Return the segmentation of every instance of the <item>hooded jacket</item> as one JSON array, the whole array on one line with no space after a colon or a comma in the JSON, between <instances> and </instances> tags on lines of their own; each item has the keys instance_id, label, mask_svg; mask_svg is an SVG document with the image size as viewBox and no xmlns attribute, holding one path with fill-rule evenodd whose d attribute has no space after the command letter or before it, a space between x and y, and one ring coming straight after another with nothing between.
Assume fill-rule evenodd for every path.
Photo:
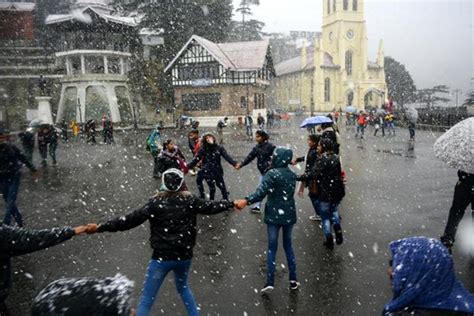
<instances>
[{"instance_id":1,"label":"hooded jacket","mask_svg":"<svg viewBox=\"0 0 474 316\"><path fill-rule=\"evenodd\" d=\"M213 136L215 140L215 136L209 133L204 135L203 134L201 146L198 152L191 162L188 164L188 168L191 169L195 167L202 160L202 167L201 171L204 177L209 178L214 178L223 176L224 173L221 162L221 157L225 159L227 162L233 166L235 166L237 163L227 152L223 147L215 143L214 144L210 144L205 141L207 136Z\"/></svg>"},{"instance_id":2,"label":"hooded jacket","mask_svg":"<svg viewBox=\"0 0 474 316\"><path fill-rule=\"evenodd\" d=\"M288 225L296 223L296 211L294 195L296 184L296 175L290 170L288 166L291 162L293 154L290 149L282 147L276 147L269 171L263 177L261 185L257 188L256 192L245 197L250 205L263 200L267 195L267 201L265 205L264 223L274 225Z\"/></svg>"},{"instance_id":3,"label":"hooded jacket","mask_svg":"<svg viewBox=\"0 0 474 316\"><path fill-rule=\"evenodd\" d=\"M192 258L196 239L196 229L197 225L196 220L198 214L209 215L217 214L234 207L233 202L225 201L208 201L198 198L185 190L180 192L161 192L153 197L142 207L127 215L118 217L98 226L98 232L110 232L125 231L136 227L149 220L151 234L150 241L153 252L152 258L156 260L187 260Z\"/></svg>"},{"instance_id":4,"label":"hooded jacket","mask_svg":"<svg viewBox=\"0 0 474 316\"><path fill-rule=\"evenodd\" d=\"M63 242L73 237L75 233L73 229L69 227L63 228L58 228L50 230L39 230L35 231L18 228L14 228L3 224L0 228L0 303L8 296L11 285L10 257L12 257L26 254L47 248Z\"/></svg>"},{"instance_id":5,"label":"hooded jacket","mask_svg":"<svg viewBox=\"0 0 474 316\"><path fill-rule=\"evenodd\" d=\"M466 290L456 277L454 270L452 256L439 240L423 237L411 237L392 242L390 248L392 255L392 270L393 276L392 285L394 297L384 308L383 315L390 315L405 310L423 311L429 315L429 311L444 313L443 315L474 315L474 296Z\"/></svg>"},{"instance_id":6,"label":"hooded jacket","mask_svg":"<svg viewBox=\"0 0 474 316\"><path fill-rule=\"evenodd\" d=\"M256 145L242 163L241 167L247 165L251 162L257 157L257 167L262 175L266 173L271 165L272 157L275 147L272 143L266 141Z\"/></svg>"},{"instance_id":7,"label":"hooded jacket","mask_svg":"<svg viewBox=\"0 0 474 316\"><path fill-rule=\"evenodd\" d=\"M175 149L172 153L168 149L164 149L160 152L159 159L160 172L162 173L167 170L173 168L179 169L186 173L188 172L188 169L186 164L186 160L180 149L176 146L175 145Z\"/></svg>"}]
</instances>

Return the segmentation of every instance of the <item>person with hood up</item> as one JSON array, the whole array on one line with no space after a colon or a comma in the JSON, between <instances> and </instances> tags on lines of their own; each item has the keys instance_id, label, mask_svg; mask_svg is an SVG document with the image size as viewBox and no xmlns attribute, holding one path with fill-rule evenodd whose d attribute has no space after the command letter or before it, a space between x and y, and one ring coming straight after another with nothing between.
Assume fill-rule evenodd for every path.
<instances>
[{"instance_id":1,"label":"person with hood up","mask_svg":"<svg viewBox=\"0 0 474 316\"><path fill-rule=\"evenodd\" d=\"M468 292L461 283L457 280L452 257L440 241L432 238L422 237L411 237L391 242L390 247L392 258L389 262L388 274L391 280L391 285L393 292L393 298L384 308L382 315L389 316L417 315L464 316L474 315L474 295Z\"/></svg>"},{"instance_id":2,"label":"person with hood up","mask_svg":"<svg viewBox=\"0 0 474 316\"><path fill-rule=\"evenodd\" d=\"M160 178L161 174L160 173L159 156L161 149L161 131L162 127L159 123L152 132L147 136L146 141L146 150L150 152L154 160L154 164L153 175L154 178Z\"/></svg>"},{"instance_id":3,"label":"person with hood up","mask_svg":"<svg viewBox=\"0 0 474 316\"><path fill-rule=\"evenodd\" d=\"M269 136L267 132L263 130L257 130L255 137L257 144L248 155L243 162L237 164L236 169L239 170L250 163L257 157L257 167L260 173L259 184L261 184L263 177L270 167L273 153L276 147L267 140L269 140ZM252 212L260 213L261 209L261 202L257 202L252 209Z\"/></svg>"},{"instance_id":4,"label":"person with hood up","mask_svg":"<svg viewBox=\"0 0 474 316\"><path fill-rule=\"evenodd\" d=\"M9 294L12 285L11 278L11 257L24 255L54 246L70 239L74 236L82 234L86 231L87 226L79 226L75 228L67 227L48 230L29 230L21 228L16 228L1 224L0 229L0 316L9 315L5 302Z\"/></svg>"},{"instance_id":5,"label":"person with hood up","mask_svg":"<svg viewBox=\"0 0 474 316\"><path fill-rule=\"evenodd\" d=\"M175 144L172 139L169 139L164 142L162 150L160 154L159 159L160 172L163 173L167 170L172 168L179 169L186 174L187 174L189 170L186 164L186 160L180 149Z\"/></svg>"},{"instance_id":6,"label":"person with hood up","mask_svg":"<svg viewBox=\"0 0 474 316\"><path fill-rule=\"evenodd\" d=\"M11 225L12 216L19 227L23 227L23 221L22 216L16 204L16 200L18 193L20 184L21 172L21 168L22 164L26 165L35 175L36 169L33 165L21 152L15 145L8 143L9 137L9 132L2 129L0 129L0 193L2 194L5 201L5 214L3 224L7 225Z\"/></svg>"},{"instance_id":7,"label":"person with hood up","mask_svg":"<svg viewBox=\"0 0 474 316\"><path fill-rule=\"evenodd\" d=\"M214 200L216 188L216 186L221 190L223 200L228 200L229 196L229 192L227 190L224 179L224 173L221 162L221 157L225 159L230 164L235 167L237 166L237 162L228 154L224 147L217 144L215 136L209 133L203 135L201 148L197 154L188 165L189 170L193 168L200 162L202 162L202 168L200 172L209 187L210 193L210 200ZM204 192L204 186L198 187L201 199L205 197Z\"/></svg>"},{"instance_id":8,"label":"person with hood up","mask_svg":"<svg viewBox=\"0 0 474 316\"><path fill-rule=\"evenodd\" d=\"M31 311L31 316L46 316L55 315L68 316L103 315L126 316L135 316L135 311L131 306L131 301L133 290L133 282L121 274L117 274L115 277L97 278L88 277L82 278L64 278L54 281L41 290L35 298L33 304Z\"/></svg>"},{"instance_id":9,"label":"person with hood up","mask_svg":"<svg viewBox=\"0 0 474 316\"><path fill-rule=\"evenodd\" d=\"M141 208L127 215L118 217L99 225L95 224L88 224L88 233L103 232L113 232L130 230L149 220L151 233L150 241L153 252L152 258L149 264L142 293L137 310L137 316L149 315L153 304L161 286L168 273L174 271L176 287L182 299L187 311L188 315L200 315L192 292L188 284L188 279L197 233L197 214L209 215L218 214L234 207L234 202L224 201L207 201L196 197L189 192L180 190L184 182L184 174L178 169L168 169L162 176L162 184L166 191L158 193L153 197Z\"/></svg>"},{"instance_id":10,"label":"person with hood up","mask_svg":"<svg viewBox=\"0 0 474 316\"><path fill-rule=\"evenodd\" d=\"M298 176L298 181L307 181L316 180L319 209L322 220L322 226L325 238L324 245L331 250L334 248L334 237L331 229L334 228L336 239L336 243L339 245L343 243L343 235L338 208L340 203L345 195L345 191L340 161L338 156L334 152L334 142L328 138L321 138L317 148L319 157L308 173Z\"/></svg>"},{"instance_id":11,"label":"person with hood up","mask_svg":"<svg viewBox=\"0 0 474 316\"><path fill-rule=\"evenodd\" d=\"M292 162L293 153L290 148L281 147L277 147L274 152L270 168L263 177L262 182L253 194L248 195L244 200L236 200L236 208L240 209L257 202L261 201L266 197L264 221L267 226L268 243L266 284L260 291L261 295L270 293L274 288L274 277L276 266L276 254L278 243L278 236L281 229L283 236L283 246L286 255L289 272L289 276L290 290L297 290L299 286L296 273L296 261L292 245L292 235L293 227L297 220L294 195L296 184L296 175L292 172L288 166Z\"/></svg>"}]
</instances>

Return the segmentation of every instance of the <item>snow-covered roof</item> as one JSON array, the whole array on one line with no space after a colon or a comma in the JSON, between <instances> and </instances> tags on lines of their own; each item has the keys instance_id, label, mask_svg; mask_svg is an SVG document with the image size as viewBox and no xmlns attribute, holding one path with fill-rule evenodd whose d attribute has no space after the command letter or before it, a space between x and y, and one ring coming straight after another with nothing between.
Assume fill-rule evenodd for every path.
<instances>
[{"instance_id":1,"label":"snow-covered roof","mask_svg":"<svg viewBox=\"0 0 474 316\"><path fill-rule=\"evenodd\" d=\"M256 70L262 68L265 64L269 44L269 40L243 42L221 43L215 43L197 35L193 35L169 64L165 69L165 73L169 70L185 51L190 44L194 41L196 42L204 48L220 63L226 68L235 71L241 71Z\"/></svg>"},{"instance_id":2,"label":"snow-covered roof","mask_svg":"<svg viewBox=\"0 0 474 316\"><path fill-rule=\"evenodd\" d=\"M307 62L303 63L302 56L300 55L296 57L289 59L279 63L279 64L275 65L275 69L277 76L280 76L299 72L301 71L314 70L315 66L314 61L314 47L308 47L306 55L306 61ZM324 54L324 60L322 65L320 65L321 67L332 68L339 68L339 65L334 64L332 56L326 52Z\"/></svg>"},{"instance_id":3,"label":"snow-covered roof","mask_svg":"<svg viewBox=\"0 0 474 316\"><path fill-rule=\"evenodd\" d=\"M0 10L5 11L32 11L36 8L34 7L36 6L34 2L0 2Z\"/></svg>"},{"instance_id":4,"label":"snow-covered roof","mask_svg":"<svg viewBox=\"0 0 474 316\"><path fill-rule=\"evenodd\" d=\"M126 17L111 15L99 9L89 6L84 8L78 9L72 11L68 14L55 14L49 15L46 19L45 23L49 25L59 23L70 21L76 21L85 23L89 20L90 22L90 13L95 13L98 17L103 19L108 22L112 22L130 26L134 27L138 25L134 17Z\"/></svg>"}]
</instances>

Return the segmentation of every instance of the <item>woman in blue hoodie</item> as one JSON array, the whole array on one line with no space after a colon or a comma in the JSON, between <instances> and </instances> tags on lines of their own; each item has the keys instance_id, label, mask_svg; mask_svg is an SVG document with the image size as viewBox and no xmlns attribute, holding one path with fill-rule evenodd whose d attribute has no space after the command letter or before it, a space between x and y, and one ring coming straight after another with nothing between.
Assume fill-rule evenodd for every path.
<instances>
[{"instance_id":1,"label":"woman in blue hoodie","mask_svg":"<svg viewBox=\"0 0 474 316\"><path fill-rule=\"evenodd\" d=\"M293 227L297 220L294 196L296 184L296 175L292 172L288 166L292 160L293 153L290 149L282 147L277 147L274 152L269 171L264 175L261 183L255 193L248 195L244 200L236 201L237 208L240 209L257 202L261 201L268 196L265 206L264 222L267 224L268 242L267 261L267 281L265 286L260 290L261 294L266 294L270 292L274 289L274 276L276 265L276 254L278 242L278 236L281 229L283 236L283 246L286 255L289 271L290 290L297 290L299 286L296 275L296 261L292 245L292 233Z\"/></svg>"},{"instance_id":2,"label":"woman in blue hoodie","mask_svg":"<svg viewBox=\"0 0 474 316\"><path fill-rule=\"evenodd\" d=\"M466 290L456 277L453 265L452 257L440 241L432 238L420 237L411 237L392 242L390 246L392 256L388 273L392 282L393 298L384 308L383 315L441 315L446 316L455 315L459 316L474 315L474 296Z\"/></svg>"}]
</instances>

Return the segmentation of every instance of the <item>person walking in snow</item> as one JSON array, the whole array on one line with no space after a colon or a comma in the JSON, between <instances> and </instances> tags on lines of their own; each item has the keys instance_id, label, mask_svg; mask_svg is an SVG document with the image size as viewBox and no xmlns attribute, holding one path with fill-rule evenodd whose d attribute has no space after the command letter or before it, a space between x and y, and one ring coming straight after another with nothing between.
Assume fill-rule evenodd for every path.
<instances>
[{"instance_id":1,"label":"person walking in snow","mask_svg":"<svg viewBox=\"0 0 474 316\"><path fill-rule=\"evenodd\" d=\"M261 184L263 177L268 170L270 166L272 160L272 156L274 151L276 147L271 143L269 141L269 136L267 132L263 130L257 130L255 137L257 144L248 155L243 162L237 164L236 169L238 170L252 162L257 157L257 167L260 173L259 182ZM261 209L261 202L257 202L252 208L252 212L256 213L260 213Z\"/></svg>"},{"instance_id":2,"label":"person walking in snow","mask_svg":"<svg viewBox=\"0 0 474 316\"><path fill-rule=\"evenodd\" d=\"M227 190L224 179L224 173L221 162L221 158L223 158L230 164L235 167L237 166L237 162L228 154L224 147L217 144L215 136L211 133L203 134L201 148L197 154L188 165L188 168L194 168L200 162L202 162L202 170L201 168L202 175L209 187L210 193L210 199L214 201L216 186L221 190L223 200L227 200L229 197L229 193ZM199 187L200 198L204 198L204 187Z\"/></svg>"},{"instance_id":3,"label":"person walking in snow","mask_svg":"<svg viewBox=\"0 0 474 316\"><path fill-rule=\"evenodd\" d=\"M193 249L196 243L197 228L196 223L198 214L209 215L217 214L233 208L234 202L224 201L206 201L197 197L186 191L181 190L184 180L184 174L176 169L168 169L162 176L162 183L166 192L160 192L153 197L142 207L127 215L115 218L99 225L93 224L88 224L88 233L126 231L141 225L144 221L149 221L151 235L150 239L153 252L148 268L142 293L138 303L137 316L143 316L150 315L153 304L163 282L169 272L174 272L176 288L184 304L188 314L194 316L199 314L195 299L188 283L188 278L193 256Z\"/></svg>"},{"instance_id":4,"label":"person walking in snow","mask_svg":"<svg viewBox=\"0 0 474 316\"><path fill-rule=\"evenodd\" d=\"M218 143L219 145L223 145L224 143L224 139L223 132L225 127L227 127L228 123L228 117L226 117L222 120L219 120L217 124Z\"/></svg>"},{"instance_id":5,"label":"person walking in snow","mask_svg":"<svg viewBox=\"0 0 474 316\"><path fill-rule=\"evenodd\" d=\"M161 131L162 127L158 124L151 133L147 136L146 141L146 150L149 151L153 158L154 162L153 177L156 178L160 178L161 174L160 173L159 156L161 149Z\"/></svg>"},{"instance_id":6,"label":"person walking in snow","mask_svg":"<svg viewBox=\"0 0 474 316\"><path fill-rule=\"evenodd\" d=\"M33 162L33 157L35 142L35 138L34 129L30 127L26 129L26 131L19 134L23 149L23 152L28 161L31 163Z\"/></svg>"},{"instance_id":7,"label":"person walking in snow","mask_svg":"<svg viewBox=\"0 0 474 316\"><path fill-rule=\"evenodd\" d=\"M296 184L296 175L292 172L288 166L292 160L293 153L290 148L281 147L277 147L274 152L270 168L264 175L261 183L253 194L248 195L245 199L236 201L236 206L239 209L260 201L267 197L267 201L265 207L264 221L267 226L268 242L267 261L266 284L260 291L261 295L270 293L275 287L274 278L276 266L276 254L278 243L278 235L281 230L283 234L283 247L286 255L289 272L289 285L291 290L297 290L299 286L296 273L296 261L292 245L292 235L293 227L297 220L294 195Z\"/></svg>"},{"instance_id":8,"label":"person walking in snow","mask_svg":"<svg viewBox=\"0 0 474 316\"><path fill-rule=\"evenodd\" d=\"M246 130L247 140L252 140L253 136L253 129L252 131L253 123L253 119L249 112L248 112L246 116L245 117L245 124Z\"/></svg>"}]
</instances>

